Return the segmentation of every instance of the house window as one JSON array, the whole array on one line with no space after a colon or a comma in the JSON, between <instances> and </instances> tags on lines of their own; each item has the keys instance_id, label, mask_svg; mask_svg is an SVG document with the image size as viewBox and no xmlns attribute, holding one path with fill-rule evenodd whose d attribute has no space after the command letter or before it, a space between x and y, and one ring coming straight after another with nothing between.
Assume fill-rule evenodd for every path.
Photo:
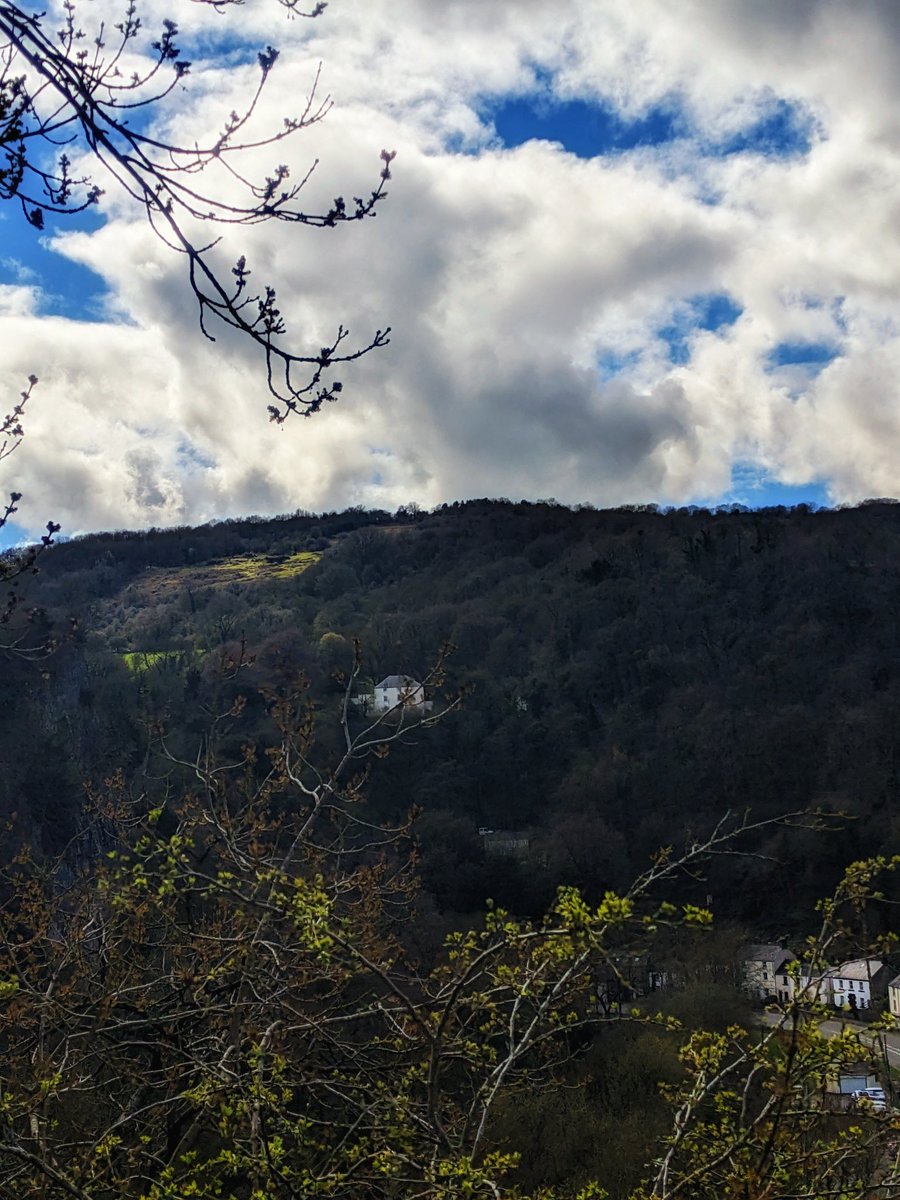
<instances>
[{"instance_id":1,"label":"house window","mask_svg":"<svg viewBox=\"0 0 900 1200\"><path fill-rule=\"evenodd\" d=\"M763 970L762 974L762 978L764 981L768 980L768 974L766 970Z\"/></svg>"},{"instance_id":2,"label":"house window","mask_svg":"<svg viewBox=\"0 0 900 1200\"><path fill-rule=\"evenodd\" d=\"M849 990L852 991L854 990L854 985L853 980L849 981Z\"/></svg>"},{"instance_id":3,"label":"house window","mask_svg":"<svg viewBox=\"0 0 900 1200\"><path fill-rule=\"evenodd\" d=\"M788 984L788 978L785 974L782 978L783 985L787 986Z\"/></svg>"}]
</instances>

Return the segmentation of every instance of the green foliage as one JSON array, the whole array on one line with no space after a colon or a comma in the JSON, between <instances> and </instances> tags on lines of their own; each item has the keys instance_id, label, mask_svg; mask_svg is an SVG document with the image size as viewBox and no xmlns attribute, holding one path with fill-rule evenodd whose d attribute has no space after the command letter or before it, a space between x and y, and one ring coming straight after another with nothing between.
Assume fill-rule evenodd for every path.
<instances>
[{"instance_id":1,"label":"green foliage","mask_svg":"<svg viewBox=\"0 0 900 1200\"><path fill-rule=\"evenodd\" d=\"M745 818L660 853L631 885L590 898L571 883L560 885L542 917L530 918L497 902L423 954L415 939L421 913L409 823L391 829L374 822L362 794L370 761L393 762L436 717L397 728L369 717L356 726L348 702L363 670L357 657L345 685L335 740L307 683L264 689L265 752L243 734L260 716L236 687L253 663L224 651L200 751L180 758L175 740L156 726L157 755L138 792L122 770L91 795L94 826L106 833L107 854L84 856L75 871L22 852L7 871L0 920L1 1174L21 1200L186 1200L190 1197L357 1200L470 1196L570 1200L577 1195L673 1200L677 1197L868 1195L878 1175L883 1196L900 1194L889 1159L891 1121L861 1110L847 1118L825 1106L826 1087L838 1064L866 1048L856 1033L828 1041L798 999L769 1029L730 1020L726 1004L704 1010L711 1027L682 1029L656 997L620 1002L632 965L693 935L712 945L707 908L658 898L718 852L734 858L736 836L762 832ZM824 959L879 912L896 859L855 861L822 912L809 957ZM699 1006L686 987L681 1011L692 1023ZM438 689L446 670L442 659L424 682ZM539 1127L550 1141L529 1141Z\"/></svg>"},{"instance_id":2,"label":"green foliage","mask_svg":"<svg viewBox=\"0 0 900 1200\"><path fill-rule=\"evenodd\" d=\"M194 661L201 659L205 651L198 647L188 651L183 650L131 651L122 652L119 656L125 665L132 674L139 674L155 670L171 669L177 671L183 671Z\"/></svg>"},{"instance_id":3,"label":"green foliage","mask_svg":"<svg viewBox=\"0 0 900 1200\"><path fill-rule=\"evenodd\" d=\"M875 1167L887 1170L888 1118L828 1111L821 1091L839 1058L869 1052L854 1034L828 1043L810 1015L792 1009L775 1032L761 1034L725 981L709 986L708 964L728 962L739 931L710 929L709 894L716 910L809 931L814 898L845 855L857 860L826 903L808 956L851 954L864 920L870 945L890 953L897 829L885 816L897 746L897 681L876 664L890 660L896 514L873 509L839 514L605 514L483 503L395 524L361 513L92 540L54 548L39 583L52 608L66 588L95 601L90 627L49 662L41 682L13 668L1 679L11 747L0 781L6 813L20 812L9 846L41 836L32 876L7 881L1 993L5 1142L64 1167L92 1200L124 1197L466 1194L574 1196L583 1188L649 1197L866 1195ZM367 782L363 763L336 784L320 764L343 754L346 732L329 720L346 699L335 674L414 672L446 633L457 643L453 672L475 688L455 721L395 747ZM730 805L762 814L825 796L828 805L882 816L853 822L839 840L763 823L746 844L770 858L721 857L699 873L674 871L678 847ZM626 989L634 959L675 965L680 991L633 1001ZM416 856L428 890L413 896L407 854L379 825L404 829L410 802L426 806ZM117 778L118 808L84 816L83 778ZM514 859L492 855L479 827L524 831L529 847ZM261 560L302 558L306 544L322 561L287 579L258 574ZM45 877L40 864L82 827L86 838ZM848 573L845 546L864 538L869 568ZM632 1040L613 997L641 1014ZM490 895L497 899L483 920L461 918ZM148 754L165 726L166 767ZM42 1167L31 1194L54 1196ZM16 1196L33 1185L19 1158ZM316 833L289 847L312 814ZM662 879L666 904L649 896ZM300 668L309 688L291 691Z\"/></svg>"},{"instance_id":4,"label":"green foliage","mask_svg":"<svg viewBox=\"0 0 900 1200\"><path fill-rule=\"evenodd\" d=\"M258 581L266 579L291 579L301 574L321 559L321 553L309 551L304 551L285 556L282 560L262 555L248 555L236 556L212 565L211 569L222 576L248 581Z\"/></svg>"},{"instance_id":5,"label":"green foliage","mask_svg":"<svg viewBox=\"0 0 900 1200\"><path fill-rule=\"evenodd\" d=\"M495 904L470 928L450 933L430 963L422 963L408 936L417 901L406 830L378 829L363 810L359 764L406 738L408 727L351 729L345 707L339 756L331 767L312 763L319 732L315 704L303 687L268 694L269 718L279 737L260 766L250 745L238 763L216 756L216 717L203 755L179 762L161 734L162 761L171 765L158 802L132 795L121 772L93 797L95 816L115 841L103 858L87 858L59 898L58 876L25 853L11 866L0 920L0 1000L0 1085L5 1126L0 1159L22 1200L77 1188L92 1200L178 1200L192 1196L331 1197L494 1196L499 1186L516 1189L524 1146L502 1131L496 1117L513 1096L553 1089L605 1019L593 999L597 980L673 920L671 908L654 902L651 890L703 857L715 840L659 862L624 895L609 891L595 904L567 884L540 922L524 919ZM596 1183L581 1170L547 1192L539 1181L534 1194L563 1196ZM634 1013L634 1020L669 1028L665 1019ZM245 707L234 703L226 714L236 721Z\"/></svg>"},{"instance_id":6,"label":"green foliage","mask_svg":"<svg viewBox=\"0 0 900 1200\"><path fill-rule=\"evenodd\" d=\"M376 857L322 854L333 834L346 847L347 825L339 808L310 826L304 814L285 821L277 795L290 784L286 757L260 790L248 774L203 773L206 795L184 797L174 813L156 808L105 860L74 880L60 909L53 880L22 857L14 867L0 925L0 1077L4 1128L0 1159L17 1197L168 1200L222 1196L284 1198L508 1197L559 1200L608 1195L643 1200L848 1196L900 1196L892 1118L865 1111L834 1113L826 1102L836 1069L868 1052L857 1032L826 1038L815 1014L790 1004L774 1024L685 1030L679 1050L673 1022L646 1014L604 1024L589 1001L595 975L633 953L647 934L648 887L695 863L714 843L702 843L620 897L609 893L597 907L567 886L539 925L491 905L479 926L452 933L433 966L424 970L404 944L397 914L413 915L412 878L393 847ZM848 932L845 916L872 908L887 863L855 863L828 909L815 945L820 951ZM106 801L107 821L119 815L123 835L136 815L117 783ZM669 921L671 906L654 903L653 925Z\"/></svg>"}]
</instances>

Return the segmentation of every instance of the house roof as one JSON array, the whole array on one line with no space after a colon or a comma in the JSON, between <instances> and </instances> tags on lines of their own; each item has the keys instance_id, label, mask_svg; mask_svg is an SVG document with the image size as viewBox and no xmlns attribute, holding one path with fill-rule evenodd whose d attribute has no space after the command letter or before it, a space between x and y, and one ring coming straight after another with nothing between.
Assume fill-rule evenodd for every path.
<instances>
[{"instance_id":1,"label":"house roof","mask_svg":"<svg viewBox=\"0 0 900 1200\"><path fill-rule=\"evenodd\" d=\"M418 688L422 685L411 676L394 674L386 677L374 686L381 689L398 689L402 690L410 688Z\"/></svg>"},{"instance_id":2,"label":"house roof","mask_svg":"<svg viewBox=\"0 0 900 1200\"><path fill-rule=\"evenodd\" d=\"M740 955L744 962L773 962L775 971L784 961L793 961L795 957L791 951L783 947L773 944L752 944L744 947Z\"/></svg>"},{"instance_id":3,"label":"house roof","mask_svg":"<svg viewBox=\"0 0 900 1200\"><path fill-rule=\"evenodd\" d=\"M872 958L870 959L852 960L844 963L837 967L833 968L831 973L834 978L868 981L880 972L885 967L881 960Z\"/></svg>"}]
</instances>

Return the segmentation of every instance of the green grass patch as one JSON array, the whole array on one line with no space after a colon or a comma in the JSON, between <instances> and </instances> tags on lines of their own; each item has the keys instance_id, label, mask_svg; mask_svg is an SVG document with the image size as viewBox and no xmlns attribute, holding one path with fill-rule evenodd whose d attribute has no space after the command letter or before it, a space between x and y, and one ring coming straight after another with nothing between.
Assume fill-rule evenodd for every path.
<instances>
[{"instance_id":1,"label":"green grass patch","mask_svg":"<svg viewBox=\"0 0 900 1200\"><path fill-rule=\"evenodd\" d=\"M280 559L276 556L254 555L235 556L222 562L211 565L209 569L230 578L245 581L255 581L269 578L286 579L300 574L321 559L320 552L304 551Z\"/></svg>"},{"instance_id":2,"label":"green grass patch","mask_svg":"<svg viewBox=\"0 0 900 1200\"><path fill-rule=\"evenodd\" d=\"M207 652L199 648L184 650L166 650L121 652L119 656L132 674L138 674L155 669L159 671L170 667L174 669L183 670L194 661L202 657Z\"/></svg>"}]
</instances>

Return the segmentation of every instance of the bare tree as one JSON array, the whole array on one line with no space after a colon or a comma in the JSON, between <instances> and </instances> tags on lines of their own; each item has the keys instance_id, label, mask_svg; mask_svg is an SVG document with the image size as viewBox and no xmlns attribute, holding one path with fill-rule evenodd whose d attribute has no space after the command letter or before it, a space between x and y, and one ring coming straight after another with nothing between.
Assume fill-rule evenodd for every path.
<instances>
[{"instance_id":1,"label":"bare tree","mask_svg":"<svg viewBox=\"0 0 900 1200\"><path fill-rule=\"evenodd\" d=\"M823 1024L835 1009L818 1001L819 981L830 957L859 947L868 909L884 905L884 874L900 870L900 858L881 857L852 863L832 896L820 902L821 924L817 933L808 938L804 955L811 982L802 984L799 961L786 967L791 982L788 999L772 1005L755 1030L733 1026L723 1032L695 1031L681 1049L684 1083L667 1089L673 1111L672 1130L648 1179L632 1200L714 1200L727 1195L749 1200L820 1200L824 1197L864 1200L875 1195L885 1200L900 1196L900 1154L896 1137L896 1117L864 1104L851 1112L838 1110L829 1102L847 1098L832 1094L841 1068L862 1061L879 1070L884 1029L894 1024L890 1017L865 1031L851 1023L832 1035ZM897 942L891 933L865 947L868 953L890 954Z\"/></svg>"},{"instance_id":2,"label":"bare tree","mask_svg":"<svg viewBox=\"0 0 900 1200\"><path fill-rule=\"evenodd\" d=\"M0 911L0 1196L110 1200L177 1200L210 1195L290 1200L302 1197L445 1200L518 1194L506 1184L516 1164L515 1148L494 1145L492 1125L499 1102L523 1089L552 1088L589 1027L604 1019L593 1000L594 982L664 925L706 924L709 914L690 907L678 912L653 897L658 887L712 853L728 853L747 821L726 822L679 854L663 853L628 891L589 905L574 888L562 888L545 920L531 924L490 906L480 926L448 936L437 962L422 964L405 933L417 910L408 826L386 829L368 816L364 801L365 767L442 717L445 707L415 718L403 708L371 718L352 707L359 666L353 666L339 708L340 748L330 766L317 761L315 712L303 687L268 696L276 737L264 758L250 749L224 762L218 733L241 716L239 698L215 713L209 735L194 758L167 754L187 790L170 780L161 801L129 794L118 778L97 802L118 841L104 861L91 860L75 879L24 859L7 871L5 903ZM223 661L223 675L239 676L244 656ZM440 661L427 686L443 682Z\"/></svg>"},{"instance_id":3,"label":"bare tree","mask_svg":"<svg viewBox=\"0 0 900 1200\"><path fill-rule=\"evenodd\" d=\"M52 544L53 538L60 528L58 523L49 521L39 541L19 550L12 550L0 555L0 586L7 590L0 604L0 650L28 658L43 657L53 645L52 640L43 637L31 639L28 618L15 629L15 618L21 613L23 595L14 582L24 575L37 572L37 559ZM38 380L32 374L17 401L0 423L0 463L10 456L19 446L24 436L24 411ZM0 531L4 528L17 512L22 493L11 491L5 504L0 504Z\"/></svg>"},{"instance_id":4,"label":"bare tree","mask_svg":"<svg viewBox=\"0 0 900 1200\"><path fill-rule=\"evenodd\" d=\"M253 283L250 265L242 254L224 274L212 258L225 226L245 227L271 221L322 229L367 218L385 196L393 152L382 151L378 178L369 195L335 199L324 211L309 211L301 205L302 193L316 163L295 183L286 165L277 163L258 179L245 173L249 155L312 127L324 118L332 103L320 95L318 72L301 111L285 117L281 126L259 139L250 125L279 54L271 45L258 53L259 77L241 112L232 111L208 143L181 145L155 132L168 97L187 84L192 65L181 54L176 23L166 20L158 37L143 47L144 30L134 0L127 0L120 23L85 33L73 0L66 0L63 29L50 29L44 12L0 2L0 198L17 202L31 225L42 230L46 214L77 214L98 204L102 187L74 169L73 158L93 160L143 210L152 229L170 249L184 256L203 334L214 340L214 322L221 322L256 344L264 354L272 420L281 422L291 413L313 414L342 391L335 371L387 342L390 329L378 330L360 345L348 346L348 330L340 326L327 346L301 351L285 342L286 323L271 283ZM326 5L303 9L297 0L279 0L292 17L318 18ZM241 0L199 0L220 11ZM144 48L143 68L130 68L137 51Z\"/></svg>"}]
</instances>

